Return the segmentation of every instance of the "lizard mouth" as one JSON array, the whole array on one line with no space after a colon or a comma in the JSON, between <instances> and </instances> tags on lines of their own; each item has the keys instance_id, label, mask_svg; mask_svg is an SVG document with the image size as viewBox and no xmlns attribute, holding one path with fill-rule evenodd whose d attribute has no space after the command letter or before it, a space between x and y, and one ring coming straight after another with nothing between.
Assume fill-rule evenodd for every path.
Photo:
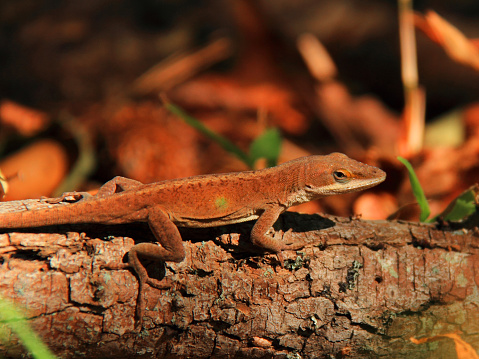
<instances>
[{"instance_id":1,"label":"lizard mouth","mask_svg":"<svg viewBox=\"0 0 479 359\"><path fill-rule=\"evenodd\" d=\"M377 185L385 180L385 176L383 177L379 177L379 178L363 180L358 181L353 185L355 186L350 186L349 191L353 192L354 191L359 191L363 190L368 189ZM345 187L348 188L348 186Z\"/></svg>"},{"instance_id":2,"label":"lizard mouth","mask_svg":"<svg viewBox=\"0 0 479 359\"><path fill-rule=\"evenodd\" d=\"M331 184L327 186L323 186L317 187L309 184L305 184L304 188L307 193L326 196L328 195L339 194L358 191L364 190L375 186L385 180L385 176L372 179L367 179L351 181L344 183L337 182Z\"/></svg>"}]
</instances>

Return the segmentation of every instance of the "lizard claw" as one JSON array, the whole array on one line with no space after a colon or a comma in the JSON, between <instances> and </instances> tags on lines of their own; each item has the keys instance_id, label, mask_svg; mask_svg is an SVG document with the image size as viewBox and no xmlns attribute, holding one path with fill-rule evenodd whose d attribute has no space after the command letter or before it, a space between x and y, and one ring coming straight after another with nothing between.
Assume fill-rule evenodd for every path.
<instances>
[{"instance_id":1,"label":"lizard claw","mask_svg":"<svg viewBox=\"0 0 479 359\"><path fill-rule=\"evenodd\" d=\"M280 251L281 252L277 252L276 255L281 268L285 268L284 267L285 260L282 252Z\"/></svg>"},{"instance_id":2,"label":"lizard claw","mask_svg":"<svg viewBox=\"0 0 479 359\"><path fill-rule=\"evenodd\" d=\"M292 244L293 242L293 236L292 232L293 232L292 228L290 228L284 233L283 238L284 242L286 242L286 244Z\"/></svg>"}]
</instances>

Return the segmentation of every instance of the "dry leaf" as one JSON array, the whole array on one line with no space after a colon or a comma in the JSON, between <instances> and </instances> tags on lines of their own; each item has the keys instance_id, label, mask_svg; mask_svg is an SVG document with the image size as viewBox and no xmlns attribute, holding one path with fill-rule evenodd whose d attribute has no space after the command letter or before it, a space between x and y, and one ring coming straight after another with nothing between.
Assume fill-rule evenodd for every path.
<instances>
[{"instance_id":1,"label":"dry leaf","mask_svg":"<svg viewBox=\"0 0 479 359\"><path fill-rule=\"evenodd\" d=\"M44 129L49 124L50 120L48 115L36 109L29 108L9 100L4 100L0 102L0 120L3 124L8 125L16 129L20 133L25 136L30 136Z\"/></svg>"},{"instance_id":2,"label":"dry leaf","mask_svg":"<svg viewBox=\"0 0 479 359\"><path fill-rule=\"evenodd\" d=\"M132 90L139 94L145 94L156 93L170 89L175 86L192 77L202 70L227 58L231 55L231 41L227 38L220 38L196 51L192 51L185 54L176 54L162 61L158 64L150 69L136 80Z\"/></svg>"},{"instance_id":3,"label":"dry leaf","mask_svg":"<svg viewBox=\"0 0 479 359\"><path fill-rule=\"evenodd\" d=\"M356 214L361 214L362 218L370 220L378 220L387 218L391 213L395 211L398 205L395 196L385 192L374 193L372 192L365 192L358 197L353 204L353 212Z\"/></svg>"},{"instance_id":4,"label":"dry leaf","mask_svg":"<svg viewBox=\"0 0 479 359\"><path fill-rule=\"evenodd\" d=\"M52 140L44 139L35 142L4 158L0 162L0 168L2 168L5 178L9 180L9 191L4 200L18 200L28 198L37 198L43 196L50 196L64 178L68 171L68 158L64 147L56 141Z\"/></svg>"},{"instance_id":5,"label":"dry leaf","mask_svg":"<svg viewBox=\"0 0 479 359\"><path fill-rule=\"evenodd\" d=\"M418 339L411 337L410 339L413 343L417 344L421 344L441 340L445 338L449 338L454 340L457 357L459 359L479 359L479 356L473 347L459 337L458 333L445 333L447 334L436 335L436 336Z\"/></svg>"},{"instance_id":6,"label":"dry leaf","mask_svg":"<svg viewBox=\"0 0 479 359\"><path fill-rule=\"evenodd\" d=\"M333 79L337 74L337 69L335 64L327 50L324 46L313 34L305 33L300 36L297 40L297 47L310 72L315 79L321 82Z\"/></svg>"},{"instance_id":7,"label":"dry leaf","mask_svg":"<svg viewBox=\"0 0 479 359\"><path fill-rule=\"evenodd\" d=\"M8 190L8 183L5 177L1 171L0 169L0 200L7 194Z\"/></svg>"},{"instance_id":8,"label":"dry leaf","mask_svg":"<svg viewBox=\"0 0 479 359\"><path fill-rule=\"evenodd\" d=\"M272 346L272 341L264 338L254 336L253 339L252 344L255 346L263 348L268 348Z\"/></svg>"},{"instance_id":9,"label":"dry leaf","mask_svg":"<svg viewBox=\"0 0 479 359\"><path fill-rule=\"evenodd\" d=\"M479 72L479 49L474 40L469 39L455 27L433 11L429 11L425 16L416 15L415 20L415 25L429 37L433 41L441 45L448 55L457 62L458 62L471 67Z\"/></svg>"}]
</instances>

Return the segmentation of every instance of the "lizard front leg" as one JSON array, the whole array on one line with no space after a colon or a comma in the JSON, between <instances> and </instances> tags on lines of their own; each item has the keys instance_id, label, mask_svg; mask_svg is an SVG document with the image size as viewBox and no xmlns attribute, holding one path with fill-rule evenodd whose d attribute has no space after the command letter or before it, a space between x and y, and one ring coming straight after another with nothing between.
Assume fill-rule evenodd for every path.
<instances>
[{"instance_id":1,"label":"lizard front leg","mask_svg":"<svg viewBox=\"0 0 479 359\"><path fill-rule=\"evenodd\" d=\"M272 206L264 210L264 212L260 215L252 229L251 234L251 239L254 244L267 250L276 253L280 252L283 248L283 245L267 234L270 229L274 224L278 218L280 214L284 212L287 209L279 205L277 206Z\"/></svg>"},{"instance_id":2,"label":"lizard front leg","mask_svg":"<svg viewBox=\"0 0 479 359\"><path fill-rule=\"evenodd\" d=\"M286 208L280 205L272 206L265 209L256 222L251 232L251 239L254 244L274 253L279 254L278 257L281 262L281 257L280 252L283 250L295 250L304 247L305 243L295 243L291 244L279 242L269 235L267 234L278 218L280 214L284 212ZM289 230L286 234L290 233Z\"/></svg>"},{"instance_id":3,"label":"lizard front leg","mask_svg":"<svg viewBox=\"0 0 479 359\"><path fill-rule=\"evenodd\" d=\"M133 246L128 253L128 266L133 268L137 274L139 279L139 287L136 311L139 326L141 327L145 310L144 293L144 285L147 284L159 289L164 289L171 286L171 282L164 280L160 281L149 277L147 271L141 263L138 257L141 257L157 261L166 261L181 262L185 256L185 252L181 236L176 226L161 208L150 208L148 211L148 223L151 230L159 244L147 243L140 243Z\"/></svg>"}]
</instances>

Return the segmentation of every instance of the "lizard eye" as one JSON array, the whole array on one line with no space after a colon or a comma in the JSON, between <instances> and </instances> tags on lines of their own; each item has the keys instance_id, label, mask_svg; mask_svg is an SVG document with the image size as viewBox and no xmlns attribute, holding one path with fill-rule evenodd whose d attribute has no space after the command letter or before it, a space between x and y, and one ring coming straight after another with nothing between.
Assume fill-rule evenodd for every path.
<instances>
[{"instance_id":1,"label":"lizard eye","mask_svg":"<svg viewBox=\"0 0 479 359\"><path fill-rule=\"evenodd\" d=\"M337 170L333 172L333 176L336 182L343 183L348 183L351 178L351 174L349 171L342 169L341 170Z\"/></svg>"}]
</instances>

